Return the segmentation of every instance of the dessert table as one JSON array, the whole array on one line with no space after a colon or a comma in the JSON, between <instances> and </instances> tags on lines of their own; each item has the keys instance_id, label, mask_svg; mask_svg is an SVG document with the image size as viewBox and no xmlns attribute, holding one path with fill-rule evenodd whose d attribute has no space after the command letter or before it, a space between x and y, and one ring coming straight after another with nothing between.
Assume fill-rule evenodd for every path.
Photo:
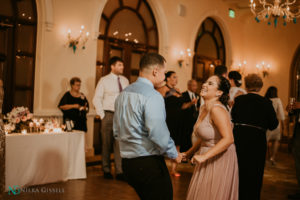
<instances>
[{"instance_id":1,"label":"dessert table","mask_svg":"<svg viewBox=\"0 0 300 200\"><path fill-rule=\"evenodd\" d=\"M6 134L6 157L5 170L6 174L5 181L5 188L7 192L10 187L16 186L20 188L35 185L64 181L71 179L82 179L86 178L85 147L84 132L78 131L71 132L51 133L38 133L16 134Z\"/></svg>"}]
</instances>

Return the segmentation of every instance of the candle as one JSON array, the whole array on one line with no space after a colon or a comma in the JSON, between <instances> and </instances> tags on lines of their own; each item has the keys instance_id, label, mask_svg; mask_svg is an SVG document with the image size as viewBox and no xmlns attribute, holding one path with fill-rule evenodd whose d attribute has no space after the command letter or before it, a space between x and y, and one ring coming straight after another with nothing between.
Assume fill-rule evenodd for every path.
<instances>
[{"instance_id":1,"label":"candle","mask_svg":"<svg viewBox=\"0 0 300 200\"><path fill-rule=\"evenodd\" d=\"M29 125L30 130L28 130L32 133L33 132L33 128L34 124L33 122L30 122Z\"/></svg>"},{"instance_id":2,"label":"candle","mask_svg":"<svg viewBox=\"0 0 300 200\"><path fill-rule=\"evenodd\" d=\"M25 129L24 129L20 132L23 134L27 134L27 130Z\"/></svg>"},{"instance_id":3,"label":"candle","mask_svg":"<svg viewBox=\"0 0 300 200\"><path fill-rule=\"evenodd\" d=\"M41 123L37 122L36 123L37 132L41 131L40 130L40 124Z\"/></svg>"}]
</instances>

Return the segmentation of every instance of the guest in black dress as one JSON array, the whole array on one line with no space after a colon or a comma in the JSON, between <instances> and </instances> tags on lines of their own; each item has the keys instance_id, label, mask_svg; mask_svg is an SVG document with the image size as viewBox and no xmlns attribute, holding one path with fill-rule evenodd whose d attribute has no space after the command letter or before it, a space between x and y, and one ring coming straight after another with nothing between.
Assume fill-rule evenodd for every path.
<instances>
[{"instance_id":1,"label":"guest in black dress","mask_svg":"<svg viewBox=\"0 0 300 200\"><path fill-rule=\"evenodd\" d=\"M66 92L60 101L58 106L61 110L63 112L63 116L64 124L67 119L72 120L74 124L74 128L72 129L81 130L85 132L87 131L87 120L86 115L89 110L89 104L86 98L83 93L80 92L81 82L81 80L77 77L73 77L70 81L71 89L70 91Z\"/></svg>"},{"instance_id":2,"label":"guest in black dress","mask_svg":"<svg viewBox=\"0 0 300 200\"><path fill-rule=\"evenodd\" d=\"M173 139L177 148L178 152L181 144L181 135L180 137L181 129L181 117L180 119L181 112L181 108L183 103L181 97L182 96L179 90L180 89L174 88L177 84L178 80L176 73L174 71L170 71L166 73L166 80L165 78L166 84L162 87L157 90L161 93L165 100L166 117L166 121L168 128L169 129L171 138ZM176 168L177 164L174 162L172 162L171 170L170 174L176 176L180 176L180 174L176 172Z\"/></svg>"},{"instance_id":3,"label":"guest in black dress","mask_svg":"<svg viewBox=\"0 0 300 200\"><path fill-rule=\"evenodd\" d=\"M263 85L262 79L256 74L249 74L245 79L245 83L248 94L242 95L235 98L235 104L234 104L231 112L234 125L234 129L233 130L238 160L239 172L239 200L259 200L262 186L266 153L267 146L266 139L266 129L274 130L278 125L278 121L271 101L263 97L258 94Z\"/></svg>"}]
</instances>

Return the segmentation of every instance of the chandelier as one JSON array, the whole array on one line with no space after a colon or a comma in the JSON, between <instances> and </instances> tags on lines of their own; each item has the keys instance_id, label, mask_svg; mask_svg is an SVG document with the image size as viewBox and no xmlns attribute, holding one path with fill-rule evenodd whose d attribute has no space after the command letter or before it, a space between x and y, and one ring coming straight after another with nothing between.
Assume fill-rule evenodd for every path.
<instances>
[{"instance_id":1,"label":"chandelier","mask_svg":"<svg viewBox=\"0 0 300 200\"><path fill-rule=\"evenodd\" d=\"M275 27L277 26L278 22L278 20L282 17L283 21L283 25L286 26L288 22L292 21L296 24L296 17L300 17L300 13L299 4L297 9L296 4L296 0L284 0L282 3L281 0L258 0L258 5L252 0L250 0L250 8L252 12L255 16L255 20L258 22L262 21L260 20L268 21L268 25L271 25L272 21L273 21Z\"/></svg>"}]
</instances>

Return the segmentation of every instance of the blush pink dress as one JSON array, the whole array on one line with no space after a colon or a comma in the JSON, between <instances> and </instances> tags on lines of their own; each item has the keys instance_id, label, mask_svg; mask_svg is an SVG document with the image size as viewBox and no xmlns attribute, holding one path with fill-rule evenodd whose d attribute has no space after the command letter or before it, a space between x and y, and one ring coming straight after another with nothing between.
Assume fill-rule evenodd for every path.
<instances>
[{"instance_id":1,"label":"blush pink dress","mask_svg":"<svg viewBox=\"0 0 300 200\"><path fill-rule=\"evenodd\" d=\"M236 152L234 143L228 147L227 150L219 154L214 157L209 159L203 163L196 165L189 187L188 191L187 200L238 200L238 168ZM203 120L199 124L194 126L195 135L202 140L200 150L195 154L202 154L206 152L217 144L221 138L221 136L217 129L211 124L210 119L210 114L208 113ZM214 106L220 106L226 109L223 105L217 104Z\"/></svg>"}]
</instances>

